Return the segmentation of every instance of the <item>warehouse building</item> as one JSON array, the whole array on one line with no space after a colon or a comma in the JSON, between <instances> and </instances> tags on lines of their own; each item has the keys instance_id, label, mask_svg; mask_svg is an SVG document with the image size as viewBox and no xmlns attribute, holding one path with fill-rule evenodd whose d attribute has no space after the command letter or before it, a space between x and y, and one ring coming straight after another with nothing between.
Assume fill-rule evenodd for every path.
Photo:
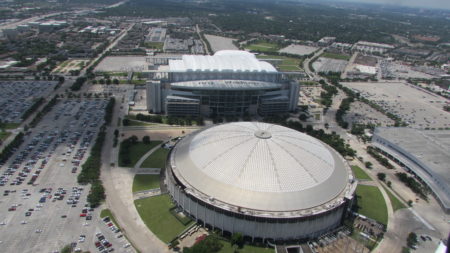
<instances>
[{"instance_id":1,"label":"warehouse building","mask_svg":"<svg viewBox=\"0 0 450 253\"><path fill-rule=\"evenodd\" d=\"M166 174L165 183L176 205L197 222L207 227L217 229L226 234L241 233L248 238L259 241L272 240L281 241L314 238L331 231L341 226L352 202L356 186L351 170L344 158L329 146L314 138L305 134L282 126L264 123L250 122L238 122L213 126L193 133L185 137L176 144L169 155L166 165Z\"/></svg>"},{"instance_id":2,"label":"warehouse building","mask_svg":"<svg viewBox=\"0 0 450 253\"><path fill-rule=\"evenodd\" d=\"M147 106L150 113L164 113L170 115L184 115L225 116L230 115L234 116L247 115L263 115L289 112L296 110L298 101L299 91L298 83L284 80L281 73L276 70L271 64L257 59L253 54L243 51L231 50L217 51L214 55L183 55L181 59L168 59L167 78L162 80L150 81L147 85Z\"/></svg>"}]
</instances>

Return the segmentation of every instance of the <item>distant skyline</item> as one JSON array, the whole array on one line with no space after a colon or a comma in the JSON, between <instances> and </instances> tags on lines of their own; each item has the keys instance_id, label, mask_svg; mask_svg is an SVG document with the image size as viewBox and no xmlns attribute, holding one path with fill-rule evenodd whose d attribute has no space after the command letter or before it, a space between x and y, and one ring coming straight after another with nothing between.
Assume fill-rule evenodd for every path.
<instances>
[{"instance_id":1,"label":"distant skyline","mask_svg":"<svg viewBox=\"0 0 450 253\"><path fill-rule=\"evenodd\" d=\"M450 10L450 0L338 0L336 1L345 2L367 3L385 4L390 5L404 6L413 7L421 7L428 8L443 9Z\"/></svg>"}]
</instances>

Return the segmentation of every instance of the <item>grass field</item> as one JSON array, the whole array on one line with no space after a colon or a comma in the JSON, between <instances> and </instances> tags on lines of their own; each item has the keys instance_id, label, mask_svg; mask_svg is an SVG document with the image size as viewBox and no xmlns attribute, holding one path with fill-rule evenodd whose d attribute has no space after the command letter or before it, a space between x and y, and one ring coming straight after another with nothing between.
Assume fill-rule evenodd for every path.
<instances>
[{"instance_id":1,"label":"grass field","mask_svg":"<svg viewBox=\"0 0 450 253\"><path fill-rule=\"evenodd\" d=\"M163 49L164 42L145 42L144 45L146 48L149 48L161 50Z\"/></svg>"},{"instance_id":2,"label":"grass field","mask_svg":"<svg viewBox=\"0 0 450 253\"><path fill-rule=\"evenodd\" d=\"M321 54L320 57L330 58L332 59L345 60L349 60L350 58L350 56L340 54L330 53L325 52Z\"/></svg>"},{"instance_id":3,"label":"grass field","mask_svg":"<svg viewBox=\"0 0 450 253\"><path fill-rule=\"evenodd\" d=\"M169 150L168 149L160 148L154 152L141 164L141 168L164 168L165 166L166 159L169 152Z\"/></svg>"},{"instance_id":4,"label":"grass field","mask_svg":"<svg viewBox=\"0 0 450 253\"><path fill-rule=\"evenodd\" d=\"M280 71L287 71L285 72L294 71L298 71L302 69L299 67L302 61L303 60L291 57L284 56L270 55L258 55L257 58L262 59L278 59L282 60L281 64L277 64L279 65L277 66Z\"/></svg>"},{"instance_id":5,"label":"grass field","mask_svg":"<svg viewBox=\"0 0 450 253\"><path fill-rule=\"evenodd\" d=\"M277 44L262 41L258 41L256 42L246 46L245 49L252 50L252 51L269 52L276 52L282 47Z\"/></svg>"},{"instance_id":6,"label":"grass field","mask_svg":"<svg viewBox=\"0 0 450 253\"><path fill-rule=\"evenodd\" d=\"M385 187L383 185L383 187L388 195L392 205L393 210L395 211L406 207L392 192Z\"/></svg>"},{"instance_id":7,"label":"grass field","mask_svg":"<svg viewBox=\"0 0 450 253\"><path fill-rule=\"evenodd\" d=\"M191 221L188 225L184 225L179 221L170 213L170 209L174 206L170 199L169 195L166 194L157 196L138 200L134 202L137 210L141 217L144 222L151 231L161 240L166 243L168 243L178 235L192 223Z\"/></svg>"},{"instance_id":8,"label":"grass field","mask_svg":"<svg viewBox=\"0 0 450 253\"><path fill-rule=\"evenodd\" d=\"M146 190L158 188L160 187L160 176L158 175L135 175L133 182L132 189L132 193L136 192Z\"/></svg>"},{"instance_id":9,"label":"grass field","mask_svg":"<svg viewBox=\"0 0 450 253\"><path fill-rule=\"evenodd\" d=\"M155 125L155 123L145 122L133 120L129 120L129 125L127 126L146 126Z\"/></svg>"},{"instance_id":10,"label":"grass field","mask_svg":"<svg viewBox=\"0 0 450 253\"><path fill-rule=\"evenodd\" d=\"M139 142L134 145L133 144L129 150L130 158L131 162L131 166L134 166L141 157L150 150L156 146L161 144L163 142L159 141L151 141L150 144L145 144L141 142ZM123 158L119 157L119 161L122 161L122 159ZM120 157L120 153L119 151L119 155ZM119 166L124 166L122 165L121 165Z\"/></svg>"},{"instance_id":11,"label":"grass field","mask_svg":"<svg viewBox=\"0 0 450 253\"><path fill-rule=\"evenodd\" d=\"M0 126L4 129L14 129L20 126L20 123L4 123Z\"/></svg>"},{"instance_id":12,"label":"grass field","mask_svg":"<svg viewBox=\"0 0 450 253\"><path fill-rule=\"evenodd\" d=\"M365 216L373 219L383 224L387 225L388 217L386 204L382 195L380 191L377 187L373 186L362 185L358 185L356 189L357 202L358 208L358 213Z\"/></svg>"},{"instance_id":13,"label":"grass field","mask_svg":"<svg viewBox=\"0 0 450 253\"><path fill-rule=\"evenodd\" d=\"M0 140L3 140L7 138L11 133L10 132L2 131L0 129Z\"/></svg>"},{"instance_id":14,"label":"grass field","mask_svg":"<svg viewBox=\"0 0 450 253\"><path fill-rule=\"evenodd\" d=\"M360 180L367 180L372 181L371 179L365 171L358 166L351 166L353 172L356 178Z\"/></svg>"}]
</instances>

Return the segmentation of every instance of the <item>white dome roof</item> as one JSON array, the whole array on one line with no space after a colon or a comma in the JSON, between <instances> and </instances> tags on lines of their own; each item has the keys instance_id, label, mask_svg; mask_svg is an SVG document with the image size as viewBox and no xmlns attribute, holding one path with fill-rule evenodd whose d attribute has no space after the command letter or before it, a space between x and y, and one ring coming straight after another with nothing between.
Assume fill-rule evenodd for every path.
<instances>
[{"instance_id":1,"label":"white dome roof","mask_svg":"<svg viewBox=\"0 0 450 253\"><path fill-rule=\"evenodd\" d=\"M248 122L239 122L215 126L190 135L178 143L172 155L174 173L189 186L201 192L226 203L251 209L279 211L298 210L313 207L328 202L341 193L348 182L348 174L342 157L329 147L316 139L300 132L282 126L264 123Z\"/></svg>"}]
</instances>

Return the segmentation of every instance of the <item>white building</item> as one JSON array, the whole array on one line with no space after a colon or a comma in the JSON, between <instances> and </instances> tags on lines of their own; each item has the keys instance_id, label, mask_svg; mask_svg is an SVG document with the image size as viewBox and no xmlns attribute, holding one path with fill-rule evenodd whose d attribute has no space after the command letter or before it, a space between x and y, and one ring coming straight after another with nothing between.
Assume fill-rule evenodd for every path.
<instances>
[{"instance_id":1,"label":"white building","mask_svg":"<svg viewBox=\"0 0 450 253\"><path fill-rule=\"evenodd\" d=\"M253 115L257 114L264 115L278 113L284 113L296 110L298 101L299 87L298 83L283 80L282 75L271 64L257 59L253 54L243 51L225 50L217 52L213 55L183 55L181 59L168 59L167 80L149 81L147 88L147 106L149 111L155 113L165 113L171 115L203 115L207 116L216 115L220 116L229 115Z\"/></svg>"},{"instance_id":2,"label":"white building","mask_svg":"<svg viewBox=\"0 0 450 253\"><path fill-rule=\"evenodd\" d=\"M371 54L375 53L382 54L390 50L394 49L394 46L388 44L376 43L364 41L358 41L358 42L354 44L352 49L358 51L367 53L371 53Z\"/></svg>"},{"instance_id":3,"label":"white building","mask_svg":"<svg viewBox=\"0 0 450 253\"><path fill-rule=\"evenodd\" d=\"M250 122L236 122L211 127L190 134L177 143L170 153L166 168L166 176L165 183L174 202L188 215L202 225L219 230L226 234L232 234L238 232L255 240L291 240L315 238L336 228L341 225L351 204L357 184L345 159L329 146L314 138L305 134L282 126L264 123Z\"/></svg>"}]
</instances>

